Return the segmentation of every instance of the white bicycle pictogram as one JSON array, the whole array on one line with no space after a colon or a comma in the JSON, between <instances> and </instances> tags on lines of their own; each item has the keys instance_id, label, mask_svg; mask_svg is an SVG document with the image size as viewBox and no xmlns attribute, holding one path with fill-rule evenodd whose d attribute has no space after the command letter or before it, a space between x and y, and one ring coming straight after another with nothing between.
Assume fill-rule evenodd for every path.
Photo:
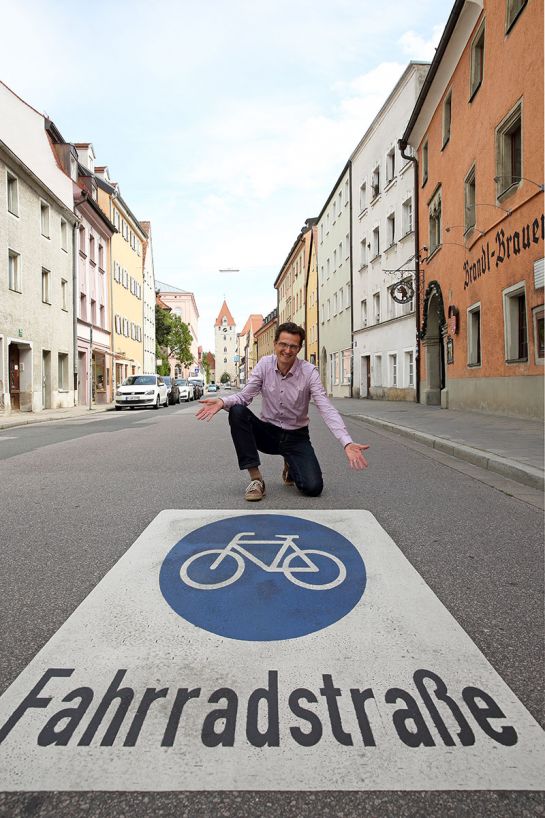
<instances>
[{"instance_id":1,"label":"white bicycle pictogram","mask_svg":"<svg viewBox=\"0 0 545 818\"><path fill-rule=\"evenodd\" d=\"M223 548L212 548L201 551L188 558L180 567L180 579L189 586L201 590L213 590L223 588L236 582L242 575L246 566L245 560L252 562L264 571L270 573L282 573L292 583L306 589L319 591L328 590L339 586L346 578L346 567L339 557L325 551L314 549L302 549L293 541L300 537L294 534L279 534L270 540L243 540L244 537L255 537L255 532L241 532L233 537L231 541ZM225 559L233 560L234 572L228 578L218 582L198 582L190 577L189 568L199 561L205 560L210 572L214 572ZM319 573L320 569L310 557L311 555L320 556L332 562L338 568L338 574L334 580L320 584L311 583L299 578L297 574L312 573ZM273 545L279 547L270 565L264 562L250 551L243 547L253 545ZM292 566L292 561L297 557L305 564ZM211 556L216 558L210 562Z\"/></svg>"}]
</instances>

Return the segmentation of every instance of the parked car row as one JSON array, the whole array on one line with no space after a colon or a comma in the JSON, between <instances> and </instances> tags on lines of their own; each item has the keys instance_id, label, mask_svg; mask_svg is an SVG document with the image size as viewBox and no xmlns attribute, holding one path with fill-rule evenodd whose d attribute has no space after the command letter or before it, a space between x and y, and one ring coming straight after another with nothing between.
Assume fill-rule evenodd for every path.
<instances>
[{"instance_id":1,"label":"parked car row","mask_svg":"<svg viewBox=\"0 0 545 818\"><path fill-rule=\"evenodd\" d=\"M201 379L187 379L179 378L173 379L169 376L163 376L155 374L143 374L130 376L123 381L122 385L117 388L115 396L115 409L132 408L139 406L157 409L161 407L195 400L201 398L204 393L204 387ZM206 389L206 394L213 394L219 392L219 385L210 382ZM223 389L231 389L230 384L224 384Z\"/></svg>"}]
</instances>

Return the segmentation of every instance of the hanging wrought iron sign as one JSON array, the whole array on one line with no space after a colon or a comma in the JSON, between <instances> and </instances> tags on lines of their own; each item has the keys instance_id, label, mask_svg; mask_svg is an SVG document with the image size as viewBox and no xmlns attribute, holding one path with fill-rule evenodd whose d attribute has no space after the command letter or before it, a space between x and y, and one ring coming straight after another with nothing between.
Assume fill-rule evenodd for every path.
<instances>
[{"instance_id":1,"label":"hanging wrought iron sign","mask_svg":"<svg viewBox=\"0 0 545 818\"><path fill-rule=\"evenodd\" d=\"M403 304L409 303L414 297L414 287L411 279L405 279L392 286L390 292L392 299L398 303Z\"/></svg>"}]
</instances>

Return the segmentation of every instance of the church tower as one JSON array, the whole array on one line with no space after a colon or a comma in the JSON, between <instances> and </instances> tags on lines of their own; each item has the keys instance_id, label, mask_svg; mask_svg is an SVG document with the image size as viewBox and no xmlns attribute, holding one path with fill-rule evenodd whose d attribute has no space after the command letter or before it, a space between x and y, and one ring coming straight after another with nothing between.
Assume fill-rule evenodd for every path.
<instances>
[{"instance_id":1,"label":"church tower","mask_svg":"<svg viewBox=\"0 0 545 818\"><path fill-rule=\"evenodd\" d=\"M238 368L235 358L237 352L236 345L237 340L235 322L225 301L225 299L215 322L215 352L216 382L220 382L221 377L223 373L227 372L231 381L235 381L235 379Z\"/></svg>"}]
</instances>

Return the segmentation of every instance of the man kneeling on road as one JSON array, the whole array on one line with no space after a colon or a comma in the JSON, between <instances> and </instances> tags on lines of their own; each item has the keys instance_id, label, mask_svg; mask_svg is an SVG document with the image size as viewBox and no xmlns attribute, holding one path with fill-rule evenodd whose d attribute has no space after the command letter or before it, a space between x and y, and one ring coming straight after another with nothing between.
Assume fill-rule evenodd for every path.
<instances>
[{"instance_id":1,"label":"man kneeling on road","mask_svg":"<svg viewBox=\"0 0 545 818\"><path fill-rule=\"evenodd\" d=\"M247 501L260 501L265 495L265 483L259 468L260 464L259 451L284 457L282 480L287 485L294 485L306 496L319 496L323 488L322 473L309 437L308 424L309 403L312 398L327 426L343 446L351 468L362 470L368 465L362 452L370 447L353 442L338 412L328 399L315 366L297 357L305 338L305 330L291 321L278 326L275 334L274 355L261 357L242 391L225 398L209 398L199 401L203 404L195 417L208 421L221 409L229 411L229 422L240 469L248 469L251 480L244 495ZM262 394L262 407L261 418L257 418L247 407L258 394Z\"/></svg>"}]
</instances>

